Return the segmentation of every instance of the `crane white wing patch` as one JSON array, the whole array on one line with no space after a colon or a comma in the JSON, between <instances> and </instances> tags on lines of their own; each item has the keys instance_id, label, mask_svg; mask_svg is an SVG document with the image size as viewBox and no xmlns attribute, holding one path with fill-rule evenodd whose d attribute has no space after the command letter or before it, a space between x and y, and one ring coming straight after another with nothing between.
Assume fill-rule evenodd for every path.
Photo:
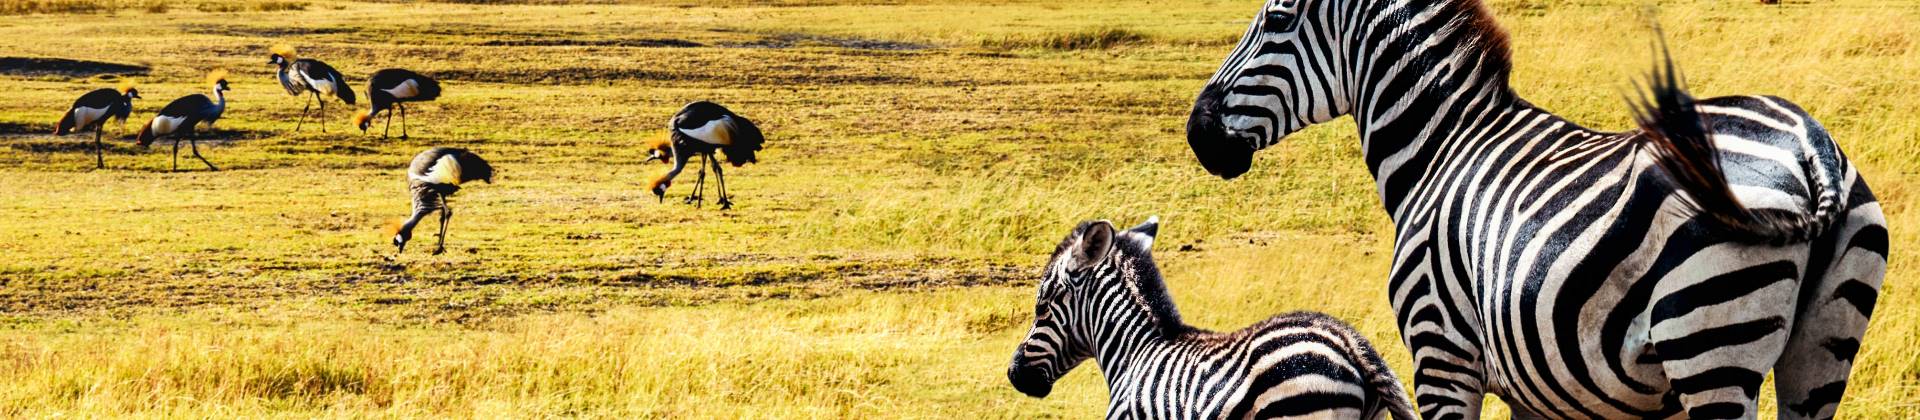
<instances>
[{"instance_id":1,"label":"crane white wing patch","mask_svg":"<svg viewBox=\"0 0 1920 420\"><path fill-rule=\"evenodd\" d=\"M419 94L419 85L417 81L413 79L408 79L393 87L385 90L397 99L406 99L414 97Z\"/></svg>"},{"instance_id":2,"label":"crane white wing patch","mask_svg":"<svg viewBox=\"0 0 1920 420\"><path fill-rule=\"evenodd\" d=\"M310 87L324 95L331 95L335 94L335 83L330 80L322 78L319 79L308 76L303 72L301 75Z\"/></svg>"},{"instance_id":3,"label":"crane white wing patch","mask_svg":"<svg viewBox=\"0 0 1920 420\"><path fill-rule=\"evenodd\" d=\"M77 129L87 126L101 119L106 114L106 108L92 108L83 106L72 108L75 122L74 128Z\"/></svg>"},{"instance_id":4,"label":"crane white wing patch","mask_svg":"<svg viewBox=\"0 0 1920 420\"><path fill-rule=\"evenodd\" d=\"M434 165L424 174L417 175L413 175L414 179L424 182L453 185L460 185L460 165L453 155L444 155L438 159Z\"/></svg>"},{"instance_id":5,"label":"crane white wing patch","mask_svg":"<svg viewBox=\"0 0 1920 420\"><path fill-rule=\"evenodd\" d=\"M150 127L155 135L164 135L169 134L176 130L185 121L186 117L175 117L162 115L154 118L150 123Z\"/></svg>"},{"instance_id":6,"label":"crane white wing patch","mask_svg":"<svg viewBox=\"0 0 1920 420\"><path fill-rule=\"evenodd\" d=\"M730 117L724 117L711 121L700 127L690 130L680 130L686 135L710 144L721 145L731 145L731 135L732 121Z\"/></svg>"}]
</instances>

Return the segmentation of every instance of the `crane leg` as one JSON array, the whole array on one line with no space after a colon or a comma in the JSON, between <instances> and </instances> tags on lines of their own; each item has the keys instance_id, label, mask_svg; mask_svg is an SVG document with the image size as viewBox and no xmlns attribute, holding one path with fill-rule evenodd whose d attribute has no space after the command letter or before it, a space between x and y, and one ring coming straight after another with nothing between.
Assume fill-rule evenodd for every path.
<instances>
[{"instance_id":1,"label":"crane leg","mask_svg":"<svg viewBox=\"0 0 1920 420\"><path fill-rule=\"evenodd\" d=\"M96 128L96 140L95 144L96 158L96 169L104 169L103 147L102 136L102 132L104 129L104 123L100 127Z\"/></svg>"},{"instance_id":2,"label":"crane leg","mask_svg":"<svg viewBox=\"0 0 1920 420\"><path fill-rule=\"evenodd\" d=\"M301 116L296 126L296 133L303 127L304 123L310 114L310 111L312 107L312 98L310 97L303 109Z\"/></svg>"},{"instance_id":3,"label":"crane leg","mask_svg":"<svg viewBox=\"0 0 1920 420\"><path fill-rule=\"evenodd\" d=\"M172 171L178 171L178 155L180 139L177 135L173 140Z\"/></svg>"},{"instance_id":4,"label":"crane leg","mask_svg":"<svg viewBox=\"0 0 1920 420\"><path fill-rule=\"evenodd\" d=\"M197 149L197 138L189 138L189 144L194 157L200 160L212 171L218 171L219 169L212 164L208 160L203 157Z\"/></svg>"},{"instance_id":5,"label":"crane leg","mask_svg":"<svg viewBox=\"0 0 1920 420\"><path fill-rule=\"evenodd\" d=\"M685 200L686 203L696 205L698 208L703 200L704 190L704 180L706 173L706 167L708 159L708 155L702 155L702 162L699 167L699 174L692 192Z\"/></svg>"},{"instance_id":6,"label":"crane leg","mask_svg":"<svg viewBox=\"0 0 1920 420\"><path fill-rule=\"evenodd\" d=\"M732 203L729 196L726 192L724 178L722 170L723 165L720 159L715 158L712 165L717 181L717 190L718 198L716 202L723 211L731 208Z\"/></svg>"},{"instance_id":7,"label":"crane leg","mask_svg":"<svg viewBox=\"0 0 1920 420\"><path fill-rule=\"evenodd\" d=\"M452 209L446 205L445 195L438 195L441 202L441 213L439 231L436 246L432 254L439 255L443 253L445 249L444 244L447 233L448 225L452 216Z\"/></svg>"},{"instance_id":8,"label":"crane leg","mask_svg":"<svg viewBox=\"0 0 1920 420\"><path fill-rule=\"evenodd\" d=\"M319 96L319 91L313 91L314 98L319 104L319 111L316 117L316 122L322 133L327 132L325 128L326 124L325 106L326 100Z\"/></svg>"},{"instance_id":9,"label":"crane leg","mask_svg":"<svg viewBox=\"0 0 1920 420\"><path fill-rule=\"evenodd\" d=\"M383 129L383 133L382 138L384 139L388 137L390 130L393 114L392 110L390 109L385 111L386 115L385 127Z\"/></svg>"},{"instance_id":10,"label":"crane leg","mask_svg":"<svg viewBox=\"0 0 1920 420\"><path fill-rule=\"evenodd\" d=\"M409 138L406 118L406 107L403 102L396 105L400 113L400 117L403 127L403 133L400 137L401 140L406 140Z\"/></svg>"}]
</instances>

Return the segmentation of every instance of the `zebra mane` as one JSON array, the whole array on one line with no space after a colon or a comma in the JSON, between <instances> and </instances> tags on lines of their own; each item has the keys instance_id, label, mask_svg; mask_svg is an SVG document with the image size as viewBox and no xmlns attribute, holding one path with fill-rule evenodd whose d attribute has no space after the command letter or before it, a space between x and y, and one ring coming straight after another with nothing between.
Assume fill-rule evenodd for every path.
<instances>
[{"instance_id":1,"label":"zebra mane","mask_svg":"<svg viewBox=\"0 0 1920 420\"><path fill-rule=\"evenodd\" d=\"M1415 61L1413 68L1428 68L1436 66L1450 56L1470 57L1482 73L1492 75L1493 81L1499 83L1501 88L1506 88L1513 65L1510 38L1481 0L1405 0L1409 9L1437 9L1430 22L1443 22L1455 28L1448 42L1433 46L1440 51L1453 51L1449 54L1427 55ZM1401 2L1370 2L1361 21L1378 21L1379 25L1402 26L1420 24L1406 21L1412 16L1419 15L1418 11L1392 10ZM1394 48L1403 51L1418 51L1417 46L1429 40L1427 36L1403 36L1393 40ZM1358 37L1378 36L1392 31L1375 31L1370 28L1359 28ZM1386 18L1374 19L1380 14L1389 14Z\"/></svg>"},{"instance_id":2,"label":"zebra mane","mask_svg":"<svg viewBox=\"0 0 1920 420\"><path fill-rule=\"evenodd\" d=\"M1119 254L1114 263L1119 272L1118 279L1124 287L1134 305L1148 314L1149 321L1162 338L1169 339L1179 337L1192 330L1182 319L1166 286L1164 280L1144 242L1129 234L1116 236L1115 252Z\"/></svg>"},{"instance_id":3,"label":"zebra mane","mask_svg":"<svg viewBox=\"0 0 1920 420\"><path fill-rule=\"evenodd\" d=\"M1487 59L1482 64L1495 66L1504 81L1512 66L1511 42L1507 33L1498 23L1492 13L1481 0L1459 0L1450 4L1456 9L1456 18L1465 21L1467 27L1473 30L1470 44L1478 46L1480 51L1484 53Z\"/></svg>"}]
</instances>

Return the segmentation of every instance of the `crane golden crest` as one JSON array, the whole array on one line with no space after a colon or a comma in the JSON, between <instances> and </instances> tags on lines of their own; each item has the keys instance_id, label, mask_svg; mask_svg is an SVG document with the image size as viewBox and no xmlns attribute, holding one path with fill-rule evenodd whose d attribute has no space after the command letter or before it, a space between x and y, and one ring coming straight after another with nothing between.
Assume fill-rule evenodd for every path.
<instances>
[{"instance_id":1,"label":"crane golden crest","mask_svg":"<svg viewBox=\"0 0 1920 420\"><path fill-rule=\"evenodd\" d=\"M212 84L216 84L223 80L228 76L229 72L223 68L215 69L209 72L206 79L207 83Z\"/></svg>"}]
</instances>

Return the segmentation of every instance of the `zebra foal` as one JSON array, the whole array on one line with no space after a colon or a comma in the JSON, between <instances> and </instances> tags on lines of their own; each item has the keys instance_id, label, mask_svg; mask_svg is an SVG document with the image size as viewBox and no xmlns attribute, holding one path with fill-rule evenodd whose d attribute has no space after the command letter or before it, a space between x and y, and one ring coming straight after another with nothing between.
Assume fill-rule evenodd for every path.
<instances>
[{"instance_id":1,"label":"zebra foal","mask_svg":"<svg viewBox=\"0 0 1920 420\"><path fill-rule=\"evenodd\" d=\"M1834 418L1885 273L1890 243L1881 206L1829 133L1806 111L1779 97L1749 96L1694 99L1685 91L1669 58L1657 68L1634 110L1640 129L1619 134L1589 130L1520 98L1507 82L1512 65L1506 36L1477 0L1269 0L1194 103L1187 140L1204 168L1227 179L1249 171L1254 153L1309 125L1352 114L1379 198L1397 228L1387 297L1414 358L1414 394L1426 419L1478 418L1484 394L1496 394L1526 418L1753 418L1764 377L1775 373L1780 418Z\"/></svg>"},{"instance_id":2,"label":"zebra foal","mask_svg":"<svg viewBox=\"0 0 1920 420\"><path fill-rule=\"evenodd\" d=\"M1034 397L1046 397L1056 380L1088 358L1097 360L1108 381L1110 399L1108 418L1375 418L1415 419L1400 383L1368 342L1349 326L1325 314L1300 312L1277 316L1236 332L1216 333L1183 324L1149 251L1158 227L1157 217L1138 226L1118 233L1108 221L1082 222L1057 248L1042 277L1033 327L1014 355L1007 375L1017 390Z\"/></svg>"}]
</instances>

